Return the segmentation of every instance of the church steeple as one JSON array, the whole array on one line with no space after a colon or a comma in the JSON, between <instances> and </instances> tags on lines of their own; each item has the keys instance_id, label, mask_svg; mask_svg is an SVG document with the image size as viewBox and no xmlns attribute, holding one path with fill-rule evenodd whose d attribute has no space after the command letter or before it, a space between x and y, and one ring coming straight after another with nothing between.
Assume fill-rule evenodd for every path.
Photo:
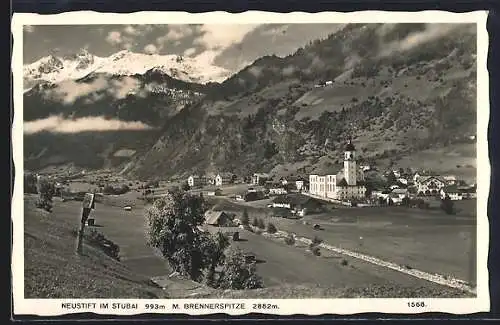
<instances>
[{"instance_id":1,"label":"church steeple","mask_svg":"<svg viewBox=\"0 0 500 325\"><path fill-rule=\"evenodd\" d=\"M355 148L353 144L352 143L351 137L348 141L348 143L345 148L345 151L355 151Z\"/></svg>"},{"instance_id":2,"label":"church steeple","mask_svg":"<svg viewBox=\"0 0 500 325\"><path fill-rule=\"evenodd\" d=\"M355 148L353 144L351 139L350 138L345 148L344 159L344 177L348 185L356 185L357 181L356 169L356 165Z\"/></svg>"}]
</instances>

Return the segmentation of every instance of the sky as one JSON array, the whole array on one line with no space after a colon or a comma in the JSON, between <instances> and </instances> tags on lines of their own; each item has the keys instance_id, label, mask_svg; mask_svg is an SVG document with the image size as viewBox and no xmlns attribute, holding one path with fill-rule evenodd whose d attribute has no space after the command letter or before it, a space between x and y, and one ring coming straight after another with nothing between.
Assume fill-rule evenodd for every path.
<instances>
[{"instance_id":1,"label":"sky","mask_svg":"<svg viewBox=\"0 0 500 325\"><path fill-rule=\"evenodd\" d=\"M61 55L74 54L83 48L95 55L104 57L125 49L139 53L176 54L200 59L233 71L240 69L262 56L274 54L280 56L289 55L312 40L324 38L341 28L341 24L267 24L255 25L245 24L229 25L225 24L217 25L208 24L186 25L50 25L24 26L24 63L28 64L50 54Z\"/></svg>"}]
</instances>

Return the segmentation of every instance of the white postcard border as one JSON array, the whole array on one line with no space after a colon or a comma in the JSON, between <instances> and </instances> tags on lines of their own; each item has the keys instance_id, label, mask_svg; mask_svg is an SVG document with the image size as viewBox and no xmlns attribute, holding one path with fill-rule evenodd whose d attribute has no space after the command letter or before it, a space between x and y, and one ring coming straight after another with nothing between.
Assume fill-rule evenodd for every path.
<instances>
[{"instance_id":1,"label":"white postcard border","mask_svg":"<svg viewBox=\"0 0 500 325\"><path fill-rule=\"evenodd\" d=\"M12 208L13 233L12 276L15 315L28 315L51 316L74 313L87 312L117 315L133 315L143 313L163 313L201 315L217 313L226 313L232 315L243 315L249 313L267 313L277 315L310 315L333 314L345 315L368 312L411 314L426 312L442 312L454 314L468 314L478 312L489 311L490 306L487 265L489 238L489 224L487 216L487 203L489 194L490 172L487 132L489 117L489 99L487 62L488 38L486 27L487 12L483 11L460 13L437 11L402 12L366 11L343 13L324 12L318 13L292 12L287 14L266 12L251 11L235 14L224 12L194 13L178 12L142 12L126 14L102 13L86 11L50 15L14 13L11 27L14 40L12 67L14 79L14 120L12 128L13 156L15 167L15 181ZM477 150L477 298L455 298L411 299L407 298L379 299L218 299L167 299L163 300L127 299L24 299L23 167L23 81L22 42L24 25L129 24L183 24L202 23L225 24L286 23L390 23L388 22L477 23L477 139L478 143ZM182 309L184 303L215 303L224 304L245 303L246 309ZM127 303L137 304L138 309L123 309L99 308L101 303ZM63 309L62 303L84 303L96 303L96 309ZM277 305L279 309L252 309L253 304ZM146 304L156 304L166 307L153 310L145 309ZM425 302L425 307L416 308L409 305L421 302ZM178 304L180 308L174 309L172 304Z\"/></svg>"}]
</instances>

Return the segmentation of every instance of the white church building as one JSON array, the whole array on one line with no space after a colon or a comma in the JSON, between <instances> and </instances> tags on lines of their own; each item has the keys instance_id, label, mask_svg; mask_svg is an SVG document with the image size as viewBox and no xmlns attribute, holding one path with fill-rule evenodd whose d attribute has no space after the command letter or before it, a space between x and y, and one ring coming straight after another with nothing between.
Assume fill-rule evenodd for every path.
<instances>
[{"instance_id":1,"label":"white church building","mask_svg":"<svg viewBox=\"0 0 500 325\"><path fill-rule=\"evenodd\" d=\"M339 173L335 174L319 175L315 174L309 175L309 191L311 195L339 200L363 199L365 196L366 189L363 184L364 178L363 170L357 167L356 160L356 151L354 146L350 140L345 148L344 159L344 168Z\"/></svg>"}]
</instances>

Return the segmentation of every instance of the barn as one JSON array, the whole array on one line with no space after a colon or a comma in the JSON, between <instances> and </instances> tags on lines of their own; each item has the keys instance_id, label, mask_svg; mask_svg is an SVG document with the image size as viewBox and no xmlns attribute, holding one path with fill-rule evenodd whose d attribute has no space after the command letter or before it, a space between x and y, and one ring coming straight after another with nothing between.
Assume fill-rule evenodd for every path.
<instances>
[{"instance_id":1,"label":"barn","mask_svg":"<svg viewBox=\"0 0 500 325\"><path fill-rule=\"evenodd\" d=\"M210 210L205 213L205 223L208 225L219 227L228 227L233 226L233 221L231 216L225 212L223 211L214 211Z\"/></svg>"}]
</instances>

